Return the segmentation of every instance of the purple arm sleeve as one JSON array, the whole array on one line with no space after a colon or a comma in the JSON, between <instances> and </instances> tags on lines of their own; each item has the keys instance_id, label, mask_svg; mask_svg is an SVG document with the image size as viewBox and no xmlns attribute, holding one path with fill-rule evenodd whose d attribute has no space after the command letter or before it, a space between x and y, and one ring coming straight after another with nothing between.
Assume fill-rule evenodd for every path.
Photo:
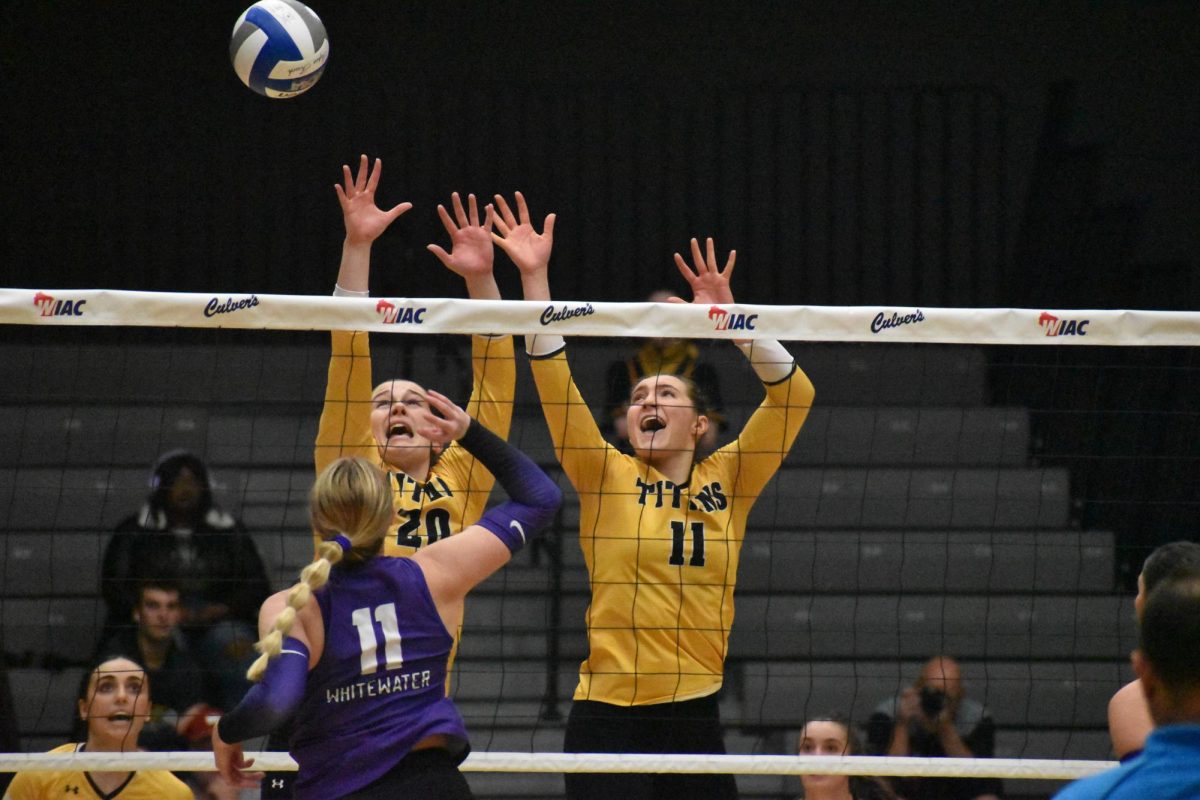
<instances>
[{"instance_id":1,"label":"purple arm sleeve","mask_svg":"<svg viewBox=\"0 0 1200 800\"><path fill-rule=\"evenodd\" d=\"M221 739L228 743L235 743L268 734L288 719L300 705L305 690L310 655L307 647L296 638L288 637L283 642L281 654L271 660L261 680L250 689L236 707L221 717L217 729Z\"/></svg>"},{"instance_id":2,"label":"purple arm sleeve","mask_svg":"<svg viewBox=\"0 0 1200 800\"><path fill-rule=\"evenodd\" d=\"M485 512L477 523L495 534L514 553L553 518L562 501L561 491L545 473L526 456L473 419L467 431L458 443L474 456L494 475L511 499Z\"/></svg>"}]
</instances>

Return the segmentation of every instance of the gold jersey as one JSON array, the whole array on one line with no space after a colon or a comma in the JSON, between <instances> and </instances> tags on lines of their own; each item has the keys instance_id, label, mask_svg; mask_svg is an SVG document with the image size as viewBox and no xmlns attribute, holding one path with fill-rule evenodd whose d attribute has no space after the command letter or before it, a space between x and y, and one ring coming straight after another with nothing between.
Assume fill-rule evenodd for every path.
<instances>
[{"instance_id":1,"label":"gold jersey","mask_svg":"<svg viewBox=\"0 0 1200 800\"><path fill-rule=\"evenodd\" d=\"M591 584L591 600L586 614L589 648L573 698L626 706L682 701L710 695L721 688L729 634L734 616L734 593L739 557L749 511L791 447L811 407L815 390L805 374L796 367L784 380L766 386L766 396L736 440L695 464L686 485L678 485L635 457L624 455L606 443L573 381L564 352L530 361L559 462L580 496L580 541Z\"/></svg>"},{"instance_id":2,"label":"gold jersey","mask_svg":"<svg viewBox=\"0 0 1200 800\"><path fill-rule=\"evenodd\" d=\"M89 773L81 770L67 770L55 772L17 772L4 797L13 800L95 800L192 800L194 795L190 788L168 770L143 770L131 773L127 781L107 794L97 787ZM70 743L54 748L51 753L83 752L83 744Z\"/></svg>"},{"instance_id":3,"label":"gold jersey","mask_svg":"<svg viewBox=\"0 0 1200 800\"><path fill-rule=\"evenodd\" d=\"M426 481L420 482L404 473L385 466L370 427L373 383L368 333L332 331L332 348L325 399L316 441L314 458L317 474L338 457L362 456L382 467L393 486L397 519L393 530L385 540L382 555L409 556L422 546L460 531L480 519L495 478L457 443L450 444L436 461ZM472 336L473 385L466 411L498 436L507 439L510 428L515 387L515 367L512 336Z\"/></svg>"}]
</instances>

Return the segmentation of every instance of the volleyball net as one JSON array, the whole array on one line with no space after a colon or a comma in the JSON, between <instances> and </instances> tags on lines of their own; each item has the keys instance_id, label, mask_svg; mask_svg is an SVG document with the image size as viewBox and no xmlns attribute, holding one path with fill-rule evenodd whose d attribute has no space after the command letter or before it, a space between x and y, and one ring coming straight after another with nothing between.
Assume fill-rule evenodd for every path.
<instances>
[{"instance_id":1,"label":"volleyball net","mask_svg":"<svg viewBox=\"0 0 1200 800\"><path fill-rule=\"evenodd\" d=\"M559 796L564 771L717 771L737 773L744 797L794 797L801 772L1004 776L1010 796L1040 796L1056 783L1108 767L1107 699L1131 677L1126 658L1137 643L1132 588L1142 559L1157 543L1194 536L1200 412L1196 408L1200 314L1183 312L1025 309L970 309L490 301L3 289L0 404L0 563L3 648L22 752L0 757L1 770L60 768L43 751L70 740L76 687L104 632L107 610L100 591L101 564L114 527L146 502L151 467L162 454L183 447L207 463L216 503L249 529L275 589L289 585L313 553L306 504L330 351L329 330L371 331L374 379L405 376L465 403L473 380L469 334L562 334L575 380L606 436L619 444L614 387L647 339L687 340L717 391L716 448L732 440L763 397L747 359L724 339L780 339L816 386L816 400L800 435L751 512L741 555L720 706L729 758L563 755L562 730L587 644L588 576L578 537L579 502L560 468L519 339L510 440L556 476L567 498L554 528L470 596L451 689L476 751L466 763L477 796ZM837 713L861 730L939 653L959 660L968 698L991 710L994 759L796 758L796 733L807 719ZM206 769L211 755L152 753L124 756L178 769ZM286 754L266 754L267 762L290 768Z\"/></svg>"}]
</instances>

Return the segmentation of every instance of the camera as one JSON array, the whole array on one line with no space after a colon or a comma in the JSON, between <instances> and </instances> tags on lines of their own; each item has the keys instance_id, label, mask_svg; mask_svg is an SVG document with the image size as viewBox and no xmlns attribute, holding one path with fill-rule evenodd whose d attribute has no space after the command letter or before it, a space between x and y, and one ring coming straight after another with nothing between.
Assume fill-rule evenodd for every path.
<instances>
[{"instance_id":1,"label":"camera","mask_svg":"<svg viewBox=\"0 0 1200 800\"><path fill-rule=\"evenodd\" d=\"M945 705L946 696L944 692L933 687L925 686L920 690L920 706L922 711L925 716L931 719L938 716L942 711Z\"/></svg>"}]
</instances>

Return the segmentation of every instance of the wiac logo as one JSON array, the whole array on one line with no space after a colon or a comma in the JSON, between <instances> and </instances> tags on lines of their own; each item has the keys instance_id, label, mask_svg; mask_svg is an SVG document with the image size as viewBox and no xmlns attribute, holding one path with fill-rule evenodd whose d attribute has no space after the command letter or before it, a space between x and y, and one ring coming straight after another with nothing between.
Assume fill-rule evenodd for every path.
<instances>
[{"instance_id":1,"label":"wiac logo","mask_svg":"<svg viewBox=\"0 0 1200 800\"><path fill-rule=\"evenodd\" d=\"M1039 327L1043 329L1044 335L1048 337L1065 336L1087 336L1086 328L1091 322L1087 319L1078 320L1072 319L1062 319L1048 312L1042 312L1038 320Z\"/></svg>"},{"instance_id":2,"label":"wiac logo","mask_svg":"<svg viewBox=\"0 0 1200 800\"><path fill-rule=\"evenodd\" d=\"M33 304L39 308L41 317L68 316L79 317L84 315L83 307L87 300L59 299L40 291L34 295Z\"/></svg>"},{"instance_id":3,"label":"wiac logo","mask_svg":"<svg viewBox=\"0 0 1200 800\"><path fill-rule=\"evenodd\" d=\"M418 325L423 324L423 317L427 311L427 307L398 306L390 301L381 299L376 306L376 313L381 316L383 324L411 324Z\"/></svg>"},{"instance_id":4,"label":"wiac logo","mask_svg":"<svg viewBox=\"0 0 1200 800\"><path fill-rule=\"evenodd\" d=\"M714 330L720 331L725 330L755 330L758 314L751 315L736 313L732 313L725 309L714 305L708 310L708 318L714 322Z\"/></svg>"}]
</instances>

